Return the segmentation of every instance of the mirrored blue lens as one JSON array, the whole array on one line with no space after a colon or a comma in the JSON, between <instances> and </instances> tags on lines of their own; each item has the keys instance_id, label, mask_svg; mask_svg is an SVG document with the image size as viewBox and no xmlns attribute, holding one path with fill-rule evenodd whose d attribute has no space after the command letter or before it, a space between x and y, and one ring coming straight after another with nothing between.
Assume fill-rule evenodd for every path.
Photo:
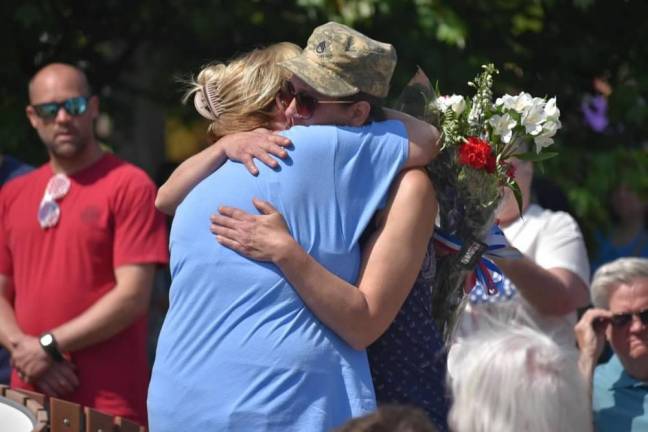
<instances>
[{"instance_id":1,"label":"mirrored blue lens","mask_svg":"<svg viewBox=\"0 0 648 432\"><path fill-rule=\"evenodd\" d=\"M83 115L87 109L88 98L84 96L80 96L78 97L70 98L62 102L52 102L35 105L33 106L39 116L44 119L50 119L56 117L61 107L70 115L75 116Z\"/></svg>"}]
</instances>

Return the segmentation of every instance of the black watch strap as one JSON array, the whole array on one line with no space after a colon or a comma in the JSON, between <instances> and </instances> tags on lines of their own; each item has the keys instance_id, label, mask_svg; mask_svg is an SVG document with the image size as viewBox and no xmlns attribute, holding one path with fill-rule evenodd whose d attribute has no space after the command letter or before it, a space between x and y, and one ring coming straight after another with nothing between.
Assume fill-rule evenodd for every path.
<instances>
[{"instance_id":1,"label":"black watch strap","mask_svg":"<svg viewBox=\"0 0 648 432\"><path fill-rule=\"evenodd\" d=\"M58 345L52 333L47 332L42 334L39 338L39 342L44 351L53 358L57 362L63 361L63 356L59 350Z\"/></svg>"}]
</instances>

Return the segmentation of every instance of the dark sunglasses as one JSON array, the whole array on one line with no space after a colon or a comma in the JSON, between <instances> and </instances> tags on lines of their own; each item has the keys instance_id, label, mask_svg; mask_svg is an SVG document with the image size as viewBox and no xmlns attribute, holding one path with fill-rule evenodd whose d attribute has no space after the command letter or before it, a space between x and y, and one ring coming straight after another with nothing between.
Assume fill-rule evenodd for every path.
<instances>
[{"instance_id":1,"label":"dark sunglasses","mask_svg":"<svg viewBox=\"0 0 648 432\"><path fill-rule=\"evenodd\" d=\"M287 107L292 101L294 99L296 103L296 111L299 116L304 119L308 119L312 117L319 104L352 104L357 101L345 100L320 100L317 98L302 91L297 92L290 81L285 81L279 93L280 99L283 105Z\"/></svg>"},{"instance_id":2,"label":"dark sunglasses","mask_svg":"<svg viewBox=\"0 0 648 432\"><path fill-rule=\"evenodd\" d=\"M638 312L631 312L616 314L612 315L610 320L613 326L619 328L627 326L632 320L632 317L636 315L641 321L644 325L648 325L648 308Z\"/></svg>"},{"instance_id":3,"label":"dark sunglasses","mask_svg":"<svg viewBox=\"0 0 648 432\"><path fill-rule=\"evenodd\" d=\"M44 119L51 119L57 116L58 112L62 107L70 116L78 116L83 114L86 112L88 104L88 98L84 96L79 96L64 100L63 102L51 102L34 105L33 106L38 116Z\"/></svg>"}]
</instances>

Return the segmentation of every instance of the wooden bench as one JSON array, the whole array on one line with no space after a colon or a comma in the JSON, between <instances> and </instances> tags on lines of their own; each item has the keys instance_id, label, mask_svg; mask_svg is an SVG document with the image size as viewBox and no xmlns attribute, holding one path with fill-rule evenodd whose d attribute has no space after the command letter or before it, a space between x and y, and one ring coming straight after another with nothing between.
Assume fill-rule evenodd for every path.
<instances>
[{"instance_id":1,"label":"wooden bench","mask_svg":"<svg viewBox=\"0 0 648 432\"><path fill-rule=\"evenodd\" d=\"M28 411L32 413L37 423L33 432L146 432L146 428L130 420L117 416L113 416L75 403L52 397L48 397L40 393L24 390L13 389L0 384L0 395L26 407Z\"/></svg>"},{"instance_id":2,"label":"wooden bench","mask_svg":"<svg viewBox=\"0 0 648 432\"><path fill-rule=\"evenodd\" d=\"M5 398L24 408L23 412L29 413L33 424L32 432L46 432L48 429L48 414L43 404L39 402L39 400L30 397L24 393L11 389L5 385L0 384L0 396Z\"/></svg>"}]
</instances>

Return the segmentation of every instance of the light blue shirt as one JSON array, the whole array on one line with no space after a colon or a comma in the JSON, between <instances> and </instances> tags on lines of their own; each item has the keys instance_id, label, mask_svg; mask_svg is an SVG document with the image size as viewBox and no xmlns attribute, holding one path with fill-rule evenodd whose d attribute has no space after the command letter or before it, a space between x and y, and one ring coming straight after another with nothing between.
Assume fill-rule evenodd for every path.
<instances>
[{"instance_id":1,"label":"light blue shirt","mask_svg":"<svg viewBox=\"0 0 648 432\"><path fill-rule=\"evenodd\" d=\"M285 133L294 143L289 160L280 162L280 169L272 170L260 164L260 174L254 178L240 163L228 162L194 188L177 210L170 235L172 284L170 294L170 308L160 334L148 399L149 425L152 432L247 430L255 431L327 431L355 416L363 415L375 409L375 397L365 351L355 351L317 319L274 265L250 260L218 244L209 230L209 216L217 212L218 205L227 204L257 214L251 202L252 196L268 200L283 214L292 234L304 249L328 269L347 281L356 281L360 266L359 238L376 210L384 206L390 184L407 159L408 143L403 123L391 121L354 129L329 126L295 127Z\"/></svg>"},{"instance_id":2,"label":"light blue shirt","mask_svg":"<svg viewBox=\"0 0 648 432\"><path fill-rule=\"evenodd\" d=\"M627 374L617 356L613 355L606 364L598 366L595 371L593 385L593 402L594 420L597 432L623 432L630 431L643 432L648 431L648 383L639 381Z\"/></svg>"}]
</instances>

